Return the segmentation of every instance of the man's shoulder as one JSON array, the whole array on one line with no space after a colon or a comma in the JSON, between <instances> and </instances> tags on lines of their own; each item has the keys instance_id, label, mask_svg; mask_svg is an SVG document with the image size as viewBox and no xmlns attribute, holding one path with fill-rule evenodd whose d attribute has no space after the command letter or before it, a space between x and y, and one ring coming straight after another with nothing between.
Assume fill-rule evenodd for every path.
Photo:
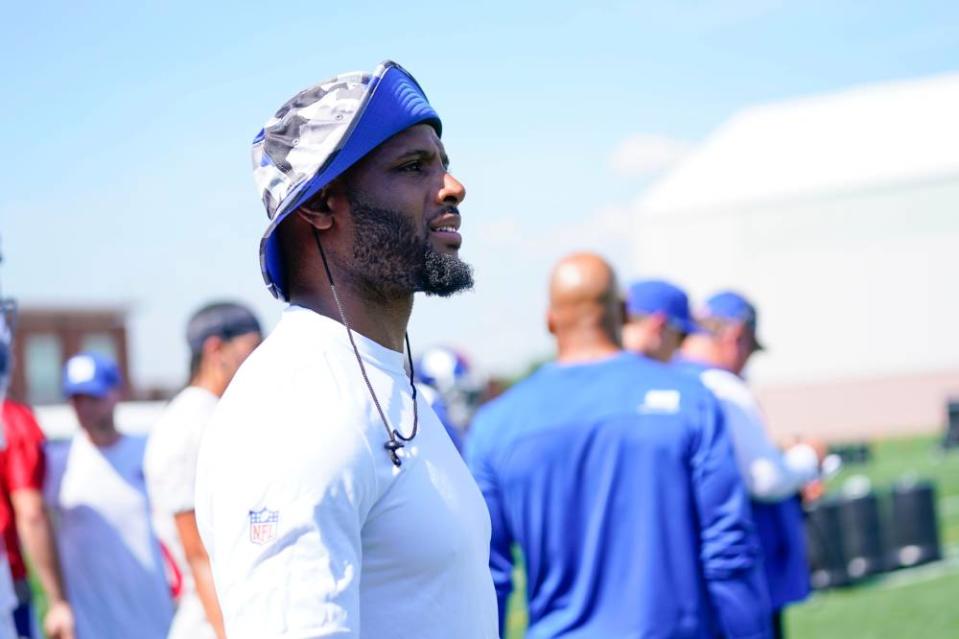
<instances>
[{"instance_id":1,"label":"man's shoulder","mask_svg":"<svg viewBox=\"0 0 959 639\"><path fill-rule=\"evenodd\" d=\"M702 382L721 400L730 401L740 404L752 404L756 402L751 390L743 379L737 375L724 369L712 368L703 372L700 377Z\"/></svg>"},{"instance_id":2,"label":"man's shoulder","mask_svg":"<svg viewBox=\"0 0 959 639\"><path fill-rule=\"evenodd\" d=\"M32 440L41 443L44 439L44 435L32 411L28 405L8 399L3 401L2 410L2 424L6 440L9 444L18 440Z\"/></svg>"},{"instance_id":3,"label":"man's shoulder","mask_svg":"<svg viewBox=\"0 0 959 639\"><path fill-rule=\"evenodd\" d=\"M53 440L47 441L44 447L46 463L46 467L45 490L50 489L52 491L62 478L72 449L74 444L74 438L66 440Z\"/></svg>"},{"instance_id":4,"label":"man's shoulder","mask_svg":"<svg viewBox=\"0 0 959 639\"><path fill-rule=\"evenodd\" d=\"M181 391L169 402L152 428L150 432L148 443L148 451L160 448L165 448L167 444L175 446L185 439L191 439L193 434L204 426L212 416L217 403L217 397L208 391L195 387L189 386Z\"/></svg>"},{"instance_id":5,"label":"man's shoulder","mask_svg":"<svg viewBox=\"0 0 959 639\"><path fill-rule=\"evenodd\" d=\"M367 446L366 439L383 429L380 422L371 422L371 414L367 409L368 396L357 371L357 383L347 384L327 350L311 348L308 353L282 358L288 351L285 347L276 351L266 342L241 367L217 405L204 431L200 445L201 455L207 458L259 457L259 452L271 451L260 459L288 459L291 465L327 450L344 452Z\"/></svg>"},{"instance_id":6,"label":"man's shoulder","mask_svg":"<svg viewBox=\"0 0 959 639\"><path fill-rule=\"evenodd\" d=\"M701 382L666 365L648 358L624 352L606 361L597 363L589 369L590 384L607 389L609 393L618 397L631 404L636 397L641 397L650 390L670 390L695 398L708 396L708 392ZM541 369L514 385L500 397L481 409L480 414L494 417L508 415L531 400L557 388L562 390L570 386L575 387L576 380L566 374L562 366L544 365Z\"/></svg>"},{"instance_id":7,"label":"man's shoulder","mask_svg":"<svg viewBox=\"0 0 959 639\"><path fill-rule=\"evenodd\" d=\"M633 355L632 358L626 359L623 364L624 369L630 373L640 386L665 386L693 393L700 393L705 392L703 385L697 378L684 372L671 364L662 362L640 355Z\"/></svg>"},{"instance_id":8,"label":"man's shoulder","mask_svg":"<svg viewBox=\"0 0 959 639\"><path fill-rule=\"evenodd\" d=\"M130 459L142 461L145 455L148 439L146 435L135 433L124 433L122 436L122 453Z\"/></svg>"}]
</instances>

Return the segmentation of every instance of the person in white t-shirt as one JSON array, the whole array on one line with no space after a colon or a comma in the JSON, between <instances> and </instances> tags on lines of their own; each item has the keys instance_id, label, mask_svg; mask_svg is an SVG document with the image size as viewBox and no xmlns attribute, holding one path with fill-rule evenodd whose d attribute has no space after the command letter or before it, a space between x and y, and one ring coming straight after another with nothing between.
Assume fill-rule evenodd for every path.
<instances>
[{"instance_id":1,"label":"person in white t-shirt","mask_svg":"<svg viewBox=\"0 0 959 639\"><path fill-rule=\"evenodd\" d=\"M143 470L145 438L122 434L115 428L114 413L122 378L114 361L94 352L84 352L69 359L64 367L63 390L72 405L81 429L69 442L49 446L45 499L54 519L57 544L67 590L74 612L77 639L166 639L173 608L159 543L152 529Z\"/></svg>"},{"instance_id":2,"label":"person in white t-shirt","mask_svg":"<svg viewBox=\"0 0 959 639\"><path fill-rule=\"evenodd\" d=\"M218 405L201 445L197 474L196 517L211 563L228 636L233 639L346 637L356 639L493 639L498 636L497 607L489 567L490 520L482 496L438 418L414 388L405 336L415 292L446 296L472 286L471 268L459 259L459 207L465 188L448 172L439 119L413 78L395 63L385 62L372 73L344 74L300 93L280 108L254 141L254 171L271 223L261 243L261 268L273 294L291 303L274 331L242 365Z\"/></svg>"},{"instance_id":3,"label":"person in white t-shirt","mask_svg":"<svg viewBox=\"0 0 959 639\"><path fill-rule=\"evenodd\" d=\"M176 611L169 635L170 639L225 639L225 632L210 569L208 556L199 537L194 510L196 462L202 435L217 403L239 366L261 341L261 329L258 320L249 309L236 303L220 302L206 305L191 316L187 326L187 341L191 352L189 385L173 399L151 432L146 449L145 473L154 516L154 526L161 540L169 550L181 580Z\"/></svg>"}]
</instances>

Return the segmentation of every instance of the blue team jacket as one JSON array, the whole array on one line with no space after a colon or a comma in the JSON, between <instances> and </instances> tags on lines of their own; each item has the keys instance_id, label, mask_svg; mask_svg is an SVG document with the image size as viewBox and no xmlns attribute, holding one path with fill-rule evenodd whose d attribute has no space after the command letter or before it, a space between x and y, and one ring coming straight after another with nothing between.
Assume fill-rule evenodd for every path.
<instances>
[{"instance_id":1,"label":"blue team jacket","mask_svg":"<svg viewBox=\"0 0 959 639\"><path fill-rule=\"evenodd\" d=\"M549 364L479 411L467 442L466 458L487 502L492 520L491 565L503 626L506 601L511 591L512 546L518 544L525 559L529 621L528 638L703 638L721 635L730 639L769 637L769 607L746 495L716 401L698 381L646 358L624 353L599 362L580 365Z\"/></svg>"},{"instance_id":2,"label":"blue team jacket","mask_svg":"<svg viewBox=\"0 0 959 639\"><path fill-rule=\"evenodd\" d=\"M753 518L762 551L764 568L771 606L775 610L781 609L788 604L806 599L810 591L810 582L802 508L799 498L795 496L773 504L753 501L751 505ZM711 367L703 363L683 358L678 358L672 363L678 370L698 377Z\"/></svg>"}]
</instances>

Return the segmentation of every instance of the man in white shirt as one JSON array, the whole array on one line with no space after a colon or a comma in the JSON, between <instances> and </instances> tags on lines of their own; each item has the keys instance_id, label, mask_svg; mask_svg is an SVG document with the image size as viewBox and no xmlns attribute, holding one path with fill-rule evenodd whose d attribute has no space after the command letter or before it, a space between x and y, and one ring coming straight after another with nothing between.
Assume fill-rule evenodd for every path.
<instances>
[{"instance_id":1,"label":"man in white shirt","mask_svg":"<svg viewBox=\"0 0 959 639\"><path fill-rule=\"evenodd\" d=\"M152 529L143 471L145 438L122 434L116 429L114 414L122 379L114 361L98 353L84 352L69 359L64 369L63 390L75 411L81 430L69 443L49 447L45 498L55 521L56 539L68 594L73 607L77 639L166 639L173 611L160 548Z\"/></svg>"},{"instance_id":2,"label":"man in white shirt","mask_svg":"<svg viewBox=\"0 0 959 639\"><path fill-rule=\"evenodd\" d=\"M181 579L176 611L168 639L225 639L225 633L211 574L208 556L199 537L194 510L196 464L202 433L217 403L239 366L261 341L261 331L259 321L249 309L236 303L220 302L207 305L195 312L187 324L187 341L191 352L189 385L173 399L151 432L146 449L145 466L147 485L153 509L154 526L161 541L168 548Z\"/></svg>"},{"instance_id":3,"label":"man in white shirt","mask_svg":"<svg viewBox=\"0 0 959 639\"><path fill-rule=\"evenodd\" d=\"M285 103L254 140L254 175L271 222L261 243L261 269L272 293L291 303L274 331L239 369L219 404L202 443L197 472L196 516L211 562L228 636L232 639L343 637L373 639L493 639L498 635L496 602L488 566L491 523L481 494L433 411L416 392L403 350L415 292L446 296L472 286L471 269L458 258L462 185L448 172L440 121L415 80L397 64L386 61L373 72L344 74L304 91Z\"/></svg>"},{"instance_id":4,"label":"man in white shirt","mask_svg":"<svg viewBox=\"0 0 959 639\"><path fill-rule=\"evenodd\" d=\"M771 439L758 403L741 375L750 357L762 347L757 337L757 313L755 307L738 292L724 291L709 297L699 315L699 322L705 330L687 336L675 365L697 374L720 402L733 445L737 463L753 502L753 516L762 548L773 613L774 637L782 637L782 610L786 605L804 599L809 593L809 576L803 529L803 518L798 494L805 486L818 478L825 449L817 442L800 442L781 452Z\"/></svg>"}]
</instances>

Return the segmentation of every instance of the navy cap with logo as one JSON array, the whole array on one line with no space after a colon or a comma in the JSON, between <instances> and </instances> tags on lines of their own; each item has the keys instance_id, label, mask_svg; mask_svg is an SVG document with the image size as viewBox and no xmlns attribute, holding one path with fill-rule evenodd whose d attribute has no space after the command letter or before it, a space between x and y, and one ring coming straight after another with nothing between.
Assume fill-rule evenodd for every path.
<instances>
[{"instance_id":1,"label":"navy cap with logo","mask_svg":"<svg viewBox=\"0 0 959 639\"><path fill-rule=\"evenodd\" d=\"M681 288L667 281L650 279L637 281L631 284L628 290L626 304L629 315L649 315L661 313L666 317L668 324L682 333L691 334L701 330L693 318L689 306L688 296Z\"/></svg>"},{"instance_id":2,"label":"navy cap with logo","mask_svg":"<svg viewBox=\"0 0 959 639\"><path fill-rule=\"evenodd\" d=\"M302 91L286 102L255 137L252 152L254 178L270 222L260 244L260 266L266 284L275 298L288 299L282 258L274 231L288 215L307 202L333 180L389 138L414 125L423 123L431 125L439 136L443 130L440 119L413 76L393 61L384 61L372 73L358 72L342 74Z\"/></svg>"}]
</instances>

